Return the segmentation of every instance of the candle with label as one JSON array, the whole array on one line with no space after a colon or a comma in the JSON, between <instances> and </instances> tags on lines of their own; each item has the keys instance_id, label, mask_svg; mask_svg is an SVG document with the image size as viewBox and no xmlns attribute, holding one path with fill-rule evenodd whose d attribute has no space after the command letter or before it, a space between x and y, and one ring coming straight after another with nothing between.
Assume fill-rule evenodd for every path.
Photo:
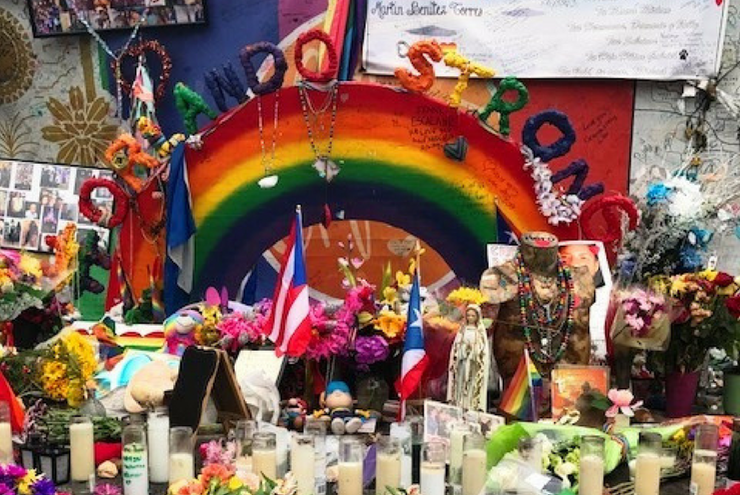
<instances>
[{"instance_id":1,"label":"candle with label","mask_svg":"<svg viewBox=\"0 0 740 495\"><path fill-rule=\"evenodd\" d=\"M485 449L485 439L481 434L473 432L465 436L464 443L462 473L462 495L478 495L485 485L487 473L487 457Z\"/></svg>"},{"instance_id":2,"label":"candle with label","mask_svg":"<svg viewBox=\"0 0 740 495\"><path fill-rule=\"evenodd\" d=\"M719 438L718 426L711 424L697 426L695 441L695 448L692 461L690 488L691 495L711 495L715 492L716 478L717 448Z\"/></svg>"},{"instance_id":3,"label":"candle with label","mask_svg":"<svg viewBox=\"0 0 740 495\"><path fill-rule=\"evenodd\" d=\"M315 475L316 471L315 464L315 455L314 436L306 434L297 434L293 436L291 444L291 471L296 479L298 495L313 495L315 487Z\"/></svg>"},{"instance_id":4,"label":"candle with label","mask_svg":"<svg viewBox=\"0 0 740 495\"><path fill-rule=\"evenodd\" d=\"M276 435L272 432L259 432L254 434L252 446L252 463L253 473L261 476L265 476L273 480L277 478L277 464Z\"/></svg>"},{"instance_id":5,"label":"candle with label","mask_svg":"<svg viewBox=\"0 0 740 495\"><path fill-rule=\"evenodd\" d=\"M149 413L147 421L147 437L149 468L149 478L152 483L167 483L169 480L169 418L166 409Z\"/></svg>"},{"instance_id":6,"label":"candle with label","mask_svg":"<svg viewBox=\"0 0 740 495\"><path fill-rule=\"evenodd\" d=\"M89 482L90 477L95 475L94 444L94 431L92 422L88 416L73 416L70 421L69 431L70 437L70 446L71 480L79 482Z\"/></svg>"},{"instance_id":7,"label":"candle with label","mask_svg":"<svg viewBox=\"0 0 740 495\"><path fill-rule=\"evenodd\" d=\"M4 401L0 401L0 463L5 464L10 464L14 461L12 437L12 430L10 420L10 408L8 403Z\"/></svg>"},{"instance_id":8,"label":"candle with label","mask_svg":"<svg viewBox=\"0 0 740 495\"><path fill-rule=\"evenodd\" d=\"M304 433L312 436L315 448L315 478L314 495L325 495L326 491L326 439L327 423L319 418L311 417L307 417L304 426Z\"/></svg>"},{"instance_id":9,"label":"candle with label","mask_svg":"<svg viewBox=\"0 0 740 495\"><path fill-rule=\"evenodd\" d=\"M662 437L656 433L641 432L639 438L639 450L636 461L635 480L635 495L658 495L660 490L661 453L662 451Z\"/></svg>"},{"instance_id":10,"label":"candle with label","mask_svg":"<svg viewBox=\"0 0 740 495\"><path fill-rule=\"evenodd\" d=\"M168 476L170 485L182 480L190 480L194 478L193 433L191 427L172 427L170 431Z\"/></svg>"},{"instance_id":11,"label":"candle with label","mask_svg":"<svg viewBox=\"0 0 740 495\"><path fill-rule=\"evenodd\" d=\"M427 443L423 444L420 468L420 490L423 495L445 495L445 476L446 454L446 447L444 443L437 441Z\"/></svg>"},{"instance_id":12,"label":"candle with label","mask_svg":"<svg viewBox=\"0 0 740 495\"><path fill-rule=\"evenodd\" d=\"M148 464L148 460L146 440L146 436L143 425L139 424L133 424L124 428L122 435L123 450L122 453L122 475L124 495L148 495L149 491Z\"/></svg>"},{"instance_id":13,"label":"candle with label","mask_svg":"<svg viewBox=\"0 0 740 495\"><path fill-rule=\"evenodd\" d=\"M605 441L603 437L587 435L582 437L581 444L581 455L579 471L579 495L602 495L604 486L603 482L604 476L604 453Z\"/></svg>"},{"instance_id":14,"label":"candle with label","mask_svg":"<svg viewBox=\"0 0 740 495\"><path fill-rule=\"evenodd\" d=\"M338 486L338 495L363 495L363 461L364 457L363 446L356 438L350 437L345 437L340 440L339 451L338 478L337 482Z\"/></svg>"},{"instance_id":15,"label":"candle with label","mask_svg":"<svg viewBox=\"0 0 740 495\"><path fill-rule=\"evenodd\" d=\"M399 488L401 480L401 463L402 459L400 443L398 439L384 436L379 438L376 444L376 487L375 491L376 495L385 495L389 493L388 488L395 489Z\"/></svg>"}]
</instances>

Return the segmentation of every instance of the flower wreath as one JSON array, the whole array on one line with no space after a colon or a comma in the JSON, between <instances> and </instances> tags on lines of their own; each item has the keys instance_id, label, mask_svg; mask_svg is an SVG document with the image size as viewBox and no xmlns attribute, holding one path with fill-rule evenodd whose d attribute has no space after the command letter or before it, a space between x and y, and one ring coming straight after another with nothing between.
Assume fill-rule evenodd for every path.
<instances>
[{"instance_id":1,"label":"flower wreath","mask_svg":"<svg viewBox=\"0 0 740 495\"><path fill-rule=\"evenodd\" d=\"M113 228L123 223L129 209L128 196L118 184L111 180L103 178L91 178L83 182L79 195L79 212L91 221L108 228ZM107 189L112 195L114 199L114 207L112 215L108 215L94 204L91 199L92 191L101 187Z\"/></svg>"},{"instance_id":2,"label":"flower wreath","mask_svg":"<svg viewBox=\"0 0 740 495\"><path fill-rule=\"evenodd\" d=\"M165 96L165 92L172 68L172 60L162 44L154 40L150 40L129 47L117 58L110 63L114 74L116 74L121 88L126 94L130 95L133 88L132 83L122 75L121 68L123 60L128 57L137 60L148 52L155 54L159 59L161 66L161 71L158 83L155 90L155 100L160 101Z\"/></svg>"},{"instance_id":3,"label":"flower wreath","mask_svg":"<svg viewBox=\"0 0 740 495\"><path fill-rule=\"evenodd\" d=\"M134 167L139 166L149 169L155 168L159 165L159 161L154 157L143 151L141 146L137 140L130 134L123 134L110 144L105 153L105 158L110 165L119 176L137 192L142 190L145 182L135 174Z\"/></svg>"},{"instance_id":4,"label":"flower wreath","mask_svg":"<svg viewBox=\"0 0 740 495\"><path fill-rule=\"evenodd\" d=\"M296 69L301 75L305 81L321 83L328 83L337 77L338 69L338 55L333 41L329 35L320 29L313 29L300 35L296 42L294 57ZM304 45L313 40L317 40L326 44L326 51L328 58L328 65L323 71L317 72L306 69L303 63L303 51Z\"/></svg>"}]
</instances>

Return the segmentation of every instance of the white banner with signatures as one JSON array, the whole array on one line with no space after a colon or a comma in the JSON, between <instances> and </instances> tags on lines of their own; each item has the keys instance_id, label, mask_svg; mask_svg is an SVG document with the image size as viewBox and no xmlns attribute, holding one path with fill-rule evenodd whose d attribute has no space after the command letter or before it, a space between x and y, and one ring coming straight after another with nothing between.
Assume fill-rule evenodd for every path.
<instances>
[{"instance_id":1,"label":"white banner with signatures","mask_svg":"<svg viewBox=\"0 0 740 495\"><path fill-rule=\"evenodd\" d=\"M664 80L707 78L718 72L728 0L401 0L368 0L367 21L364 50L364 67L370 74L391 74L399 66L411 67L407 59L400 57L409 45L420 40L435 39L443 46L452 46L472 60L495 69L498 76L513 75L524 78L616 78ZM459 71L446 68L441 63L434 66L438 76L456 77Z\"/></svg>"}]
</instances>

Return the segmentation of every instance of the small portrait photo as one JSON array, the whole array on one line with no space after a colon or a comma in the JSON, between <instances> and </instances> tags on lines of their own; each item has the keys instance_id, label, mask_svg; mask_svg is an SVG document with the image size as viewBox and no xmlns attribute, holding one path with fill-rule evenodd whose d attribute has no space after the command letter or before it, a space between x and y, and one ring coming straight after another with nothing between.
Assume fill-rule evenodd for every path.
<instances>
[{"instance_id":1,"label":"small portrait photo","mask_svg":"<svg viewBox=\"0 0 740 495\"><path fill-rule=\"evenodd\" d=\"M424 440L426 442L433 440L437 440L449 445L450 433L454 422L463 419L463 412L461 408L443 403L429 400L424 400L424 419L425 423Z\"/></svg>"},{"instance_id":2,"label":"small portrait photo","mask_svg":"<svg viewBox=\"0 0 740 495\"><path fill-rule=\"evenodd\" d=\"M44 165L41 170L41 177L40 186L42 187L62 189L69 189L69 185L71 173L71 169L70 167L55 165Z\"/></svg>"},{"instance_id":3,"label":"small portrait photo","mask_svg":"<svg viewBox=\"0 0 740 495\"><path fill-rule=\"evenodd\" d=\"M0 217L6 215L7 207L8 195L9 195L8 191L0 190Z\"/></svg>"},{"instance_id":4,"label":"small portrait photo","mask_svg":"<svg viewBox=\"0 0 740 495\"><path fill-rule=\"evenodd\" d=\"M38 202L34 202L26 201L25 204L23 217L27 219L32 219L36 220L39 219L40 211L40 206Z\"/></svg>"},{"instance_id":5,"label":"small portrait photo","mask_svg":"<svg viewBox=\"0 0 740 495\"><path fill-rule=\"evenodd\" d=\"M23 249L37 250L39 245L40 235L39 220L26 219L21 221L21 229L20 233L21 239L20 247Z\"/></svg>"},{"instance_id":6,"label":"small portrait photo","mask_svg":"<svg viewBox=\"0 0 740 495\"><path fill-rule=\"evenodd\" d=\"M41 229L42 233L56 233L59 221L60 210L53 206L44 206L42 210L41 225Z\"/></svg>"},{"instance_id":7,"label":"small portrait photo","mask_svg":"<svg viewBox=\"0 0 740 495\"><path fill-rule=\"evenodd\" d=\"M74 194L79 195L82 185L86 180L90 178L97 177L97 171L92 169L84 168L75 168L75 177Z\"/></svg>"},{"instance_id":8,"label":"small portrait photo","mask_svg":"<svg viewBox=\"0 0 740 495\"><path fill-rule=\"evenodd\" d=\"M32 189L33 185L34 165L29 163L16 163L14 188L20 190L27 191Z\"/></svg>"},{"instance_id":9,"label":"small portrait photo","mask_svg":"<svg viewBox=\"0 0 740 495\"><path fill-rule=\"evenodd\" d=\"M21 228L20 221L16 219L7 219L4 221L3 238L2 246L16 248L20 247L21 232Z\"/></svg>"},{"instance_id":10,"label":"small portrait photo","mask_svg":"<svg viewBox=\"0 0 740 495\"><path fill-rule=\"evenodd\" d=\"M54 204L56 200L59 196L59 192L57 190L48 188L41 188L39 198L39 200L41 207Z\"/></svg>"},{"instance_id":11,"label":"small portrait photo","mask_svg":"<svg viewBox=\"0 0 740 495\"><path fill-rule=\"evenodd\" d=\"M4 160L0 160L0 188L9 188L11 180L12 172L12 163Z\"/></svg>"},{"instance_id":12,"label":"small portrait photo","mask_svg":"<svg viewBox=\"0 0 740 495\"><path fill-rule=\"evenodd\" d=\"M60 214L60 219L67 221L77 222L79 213L78 204L76 203L63 203Z\"/></svg>"},{"instance_id":13,"label":"small portrait photo","mask_svg":"<svg viewBox=\"0 0 740 495\"><path fill-rule=\"evenodd\" d=\"M16 191L10 191L9 198L7 208L7 216L18 218L24 217L25 209L25 193Z\"/></svg>"}]
</instances>

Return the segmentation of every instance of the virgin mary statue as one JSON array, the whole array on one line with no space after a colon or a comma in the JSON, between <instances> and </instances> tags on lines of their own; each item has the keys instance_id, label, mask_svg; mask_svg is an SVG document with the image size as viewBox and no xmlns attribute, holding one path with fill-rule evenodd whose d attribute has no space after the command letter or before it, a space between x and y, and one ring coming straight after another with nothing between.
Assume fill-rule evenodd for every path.
<instances>
[{"instance_id":1,"label":"virgin mary statue","mask_svg":"<svg viewBox=\"0 0 740 495\"><path fill-rule=\"evenodd\" d=\"M482 319L481 308L477 305L469 305L466 310L465 323L456 336L451 349L448 370L448 377L447 398L448 402L466 410L487 411L487 399L488 377L490 366L490 349L487 334Z\"/></svg>"}]
</instances>

